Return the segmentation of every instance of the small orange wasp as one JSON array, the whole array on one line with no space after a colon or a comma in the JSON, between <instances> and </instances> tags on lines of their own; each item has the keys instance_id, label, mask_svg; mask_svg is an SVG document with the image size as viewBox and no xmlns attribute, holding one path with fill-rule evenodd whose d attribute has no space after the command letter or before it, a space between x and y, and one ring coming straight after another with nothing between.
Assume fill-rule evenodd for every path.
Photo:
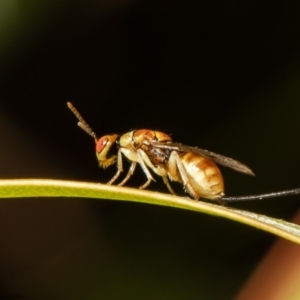
<instances>
[{"instance_id":1,"label":"small orange wasp","mask_svg":"<svg viewBox=\"0 0 300 300\"><path fill-rule=\"evenodd\" d=\"M113 164L117 163L117 172L108 183L110 185L114 183L123 171L123 155L132 162L126 176L117 186L123 186L133 174L138 163L146 176L147 180L139 189L145 189L154 180L149 169L161 177L170 192L175 195L175 193L170 185L169 180L182 183L186 191L195 199L203 198L219 202L221 204L232 201L249 200L268 198L300 193L300 189L297 189L252 196L232 197L224 197L224 182L220 171L216 164L228 167L242 173L249 175L254 175L251 169L247 166L231 158L214 153L210 151L173 142L171 137L163 132L147 129L134 130L121 135L114 134L105 136L98 138L92 129L85 121L74 106L69 101L67 104L70 109L78 119L78 126L95 139L96 147L96 154L100 167L106 168Z\"/></svg>"}]
</instances>

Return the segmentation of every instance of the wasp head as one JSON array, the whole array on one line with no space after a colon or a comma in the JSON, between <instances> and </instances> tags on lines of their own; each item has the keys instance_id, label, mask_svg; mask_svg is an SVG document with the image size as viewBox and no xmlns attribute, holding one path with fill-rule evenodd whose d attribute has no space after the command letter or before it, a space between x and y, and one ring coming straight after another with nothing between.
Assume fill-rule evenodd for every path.
<instances>
[{"instance_id":1,"label":"wasp head","mask_svg":"<svg viewBox=\"0 0 300 300\"><path fill-rule=\"evenodd\" d=\"M106 168L111 165L117 162L118 145L119 135L113 134L115 135L107 135L102 137L96 141L96 154L100 167Z\"/></svg>"}]
</instances>

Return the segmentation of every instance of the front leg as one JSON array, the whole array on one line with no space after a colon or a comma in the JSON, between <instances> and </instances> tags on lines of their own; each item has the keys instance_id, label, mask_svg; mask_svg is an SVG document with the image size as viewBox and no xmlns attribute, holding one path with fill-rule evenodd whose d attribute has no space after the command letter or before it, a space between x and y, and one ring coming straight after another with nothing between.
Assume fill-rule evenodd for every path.
<instances>
[{"instance_id":1,"label":"front leg","mask_svg":"<svg viewBox=\"0 0 300 300\"><path fill-rule=\"evenodd\" d=\"M122 153L121 149L118 150L117 159L117 171L116 173L108 183L106 184L111 185L117 180L117 179L123 170L123 168Z\"/></svg>"},{"instance_id":2,"label":"front leg","mask_svg":"<svg viewBox=\"0 0 300 300\"><path fill-rule=\"evenodd\" d=\"M118 184L118 186L123 186L130 178L133 174L135 170L136 166L136 162L132 162L130 166L129 170L126 176L121 183Z\"/></svg>"}]
</instances>

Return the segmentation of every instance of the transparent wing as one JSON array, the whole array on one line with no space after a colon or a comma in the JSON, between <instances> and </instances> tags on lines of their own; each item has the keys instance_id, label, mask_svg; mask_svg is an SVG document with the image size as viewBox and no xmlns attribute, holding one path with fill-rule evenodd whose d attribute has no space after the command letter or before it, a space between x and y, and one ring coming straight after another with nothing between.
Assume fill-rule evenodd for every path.
<instances>
[{"instance_id":1,"label":"transparent wing","mask_svg":"<svg viewBox=\"0 0 300 300\"><path fill-rule=\"evenodd\" d=\"M228 167L237 171L245 174L254 176L254 174L252 170L247 166L231 158L200 148L187 146L179 143L165 143L159 142L155 143L152 142L151 144L156 147L159 148L167 149L176 151L181 152L192 152L199 155L211 160L218 164L223 166Z\"/></svg>"}]
</instances>

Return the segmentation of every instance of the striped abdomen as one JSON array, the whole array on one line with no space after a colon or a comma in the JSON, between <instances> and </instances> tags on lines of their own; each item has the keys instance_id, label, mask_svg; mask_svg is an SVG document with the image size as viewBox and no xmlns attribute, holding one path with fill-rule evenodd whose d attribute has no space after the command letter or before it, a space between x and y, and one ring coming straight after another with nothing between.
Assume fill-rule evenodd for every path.
<instances>
[{"instance_id":1,"label":"striped abdomen","mask_svg":"<svg viewBox=\"0 0 300 300\"><path fill-rule=\"evenodd\" d=\"M186 171L189 181L189 182L194 190L198 195L200 197L211 199L215 199L220 197L224 195L224 186L223 179L221 173L219 169L214 162L199 155L191 152L180 154L181 161Z\"/></svg>"}]
</instances>

